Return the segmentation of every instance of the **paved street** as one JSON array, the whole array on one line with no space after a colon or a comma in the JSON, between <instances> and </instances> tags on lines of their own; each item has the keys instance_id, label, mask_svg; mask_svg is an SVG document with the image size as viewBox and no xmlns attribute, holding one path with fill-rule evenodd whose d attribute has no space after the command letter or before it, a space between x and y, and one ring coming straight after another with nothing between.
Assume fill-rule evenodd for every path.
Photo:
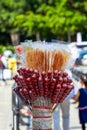
<instances>
[{"instance_id":1,"label":"paved street","mask_svg":"<svg viewBox=\"0 0 87 130\"><path fill-rule=\"evenodd\" d=\"M13 87L11 87L13 83L13 81L7 81L7 85L3 82L0 80L0 130L11 130L11 122L12 118L11 105L11 90L12 92L11 88Z\"/></svg>"},{"instance_id":2,"label":"paved street","mask_svg":"<svg viewBox=\"0 0 87 130\"><path fill-rule=\"evenodd\" d=\"M7 81L7 85L3 82L0 80L0 130L11 130L12 128L12 118L11 103L11 97L12 85L14 82L10 80ZM78 112L77 105L72 103L72 99L71 101L71 105L70 108L71 106L70 113L70 130L81 130L80 127L79 121L78 118ZM19 127L22 129L20 130L26 130L26 127L24 126ZM62 123L61 126L62 128ZM59 119L61 120L63 119ZM63 121L59 121L61 122Z\"/></svg>"}]
</instances>

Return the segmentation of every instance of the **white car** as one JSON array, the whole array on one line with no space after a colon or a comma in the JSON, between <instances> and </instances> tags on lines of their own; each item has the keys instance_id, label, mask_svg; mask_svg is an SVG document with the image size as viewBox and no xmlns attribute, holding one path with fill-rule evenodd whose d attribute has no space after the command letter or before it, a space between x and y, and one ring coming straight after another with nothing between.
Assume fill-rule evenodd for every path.
<instances>
[{"instance_id":1,"label":"white car","mask_svg":"<svg viewBox=\"0 0 87 130\"><path fill-rule=\"evenodd\" d=\"M74 57L75 58L76 58L75 64L78 65L87 65L87 41L83 41L81 42L73 42L69 44L71 51Z\"/></svg>"},{"instance_id":2,"label":"white car","mask_svg":"<svg viewBox=\"0 0 87 130\"><path fill-rule=\"evenodd\" d=\"M84 55L81 61L82 63L82 65L87 65L87 54L85 55Z\"/></svg>"},{"instance_id":3,"label":"white car","mask_svg":"<svg viewBox=\"0 0 87 130\"><path fill-rule=\"evenodd\" d=\"M87 65L87 50L82 50L79 54L79 56L76 60L76 65Z\"/></svg>"}]
</instances>

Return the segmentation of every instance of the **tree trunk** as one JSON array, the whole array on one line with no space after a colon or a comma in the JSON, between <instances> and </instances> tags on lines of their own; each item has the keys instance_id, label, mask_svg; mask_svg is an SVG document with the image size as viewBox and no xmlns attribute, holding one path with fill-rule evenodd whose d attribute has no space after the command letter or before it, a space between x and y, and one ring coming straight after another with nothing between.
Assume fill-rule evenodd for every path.
<instances>
[{"instance_id":1,"label":"tree trunk","mask_svg":"<svg viewBox=\"0 0 87 130\"><path fill-rule=\"evenodd\" d=\"M68 30L68 43L72 42L71 41L71 32L72 31Z\"/></svg>"},{"instance_id":2,"label":"tree trunk","mask_svg":"<svg viewBox=\"0 0 87 130\"><path fill-rule=\"evenodd\" d=\"M40 33L38 31L36 34L36 41L40 41L41 40L40 37Z\"/></svg>"},{"instance_id":3,"label":"tree trunk","mask_svg":"<svg viewBox=\"0 0 87 130\"><path fill-rule=\"evenodd\" d=\"M12 43L14 46L19 44L20 40L19 35L20 34L16 33L11 32L10 35Z\"/></svg>"}]
</instances>

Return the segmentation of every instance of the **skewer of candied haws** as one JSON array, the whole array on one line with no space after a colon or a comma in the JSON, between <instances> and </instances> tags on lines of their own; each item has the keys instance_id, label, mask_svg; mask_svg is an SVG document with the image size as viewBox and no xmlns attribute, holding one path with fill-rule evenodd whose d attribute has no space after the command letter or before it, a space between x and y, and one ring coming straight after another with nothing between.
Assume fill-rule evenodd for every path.
<instances>
[{"instance_id":1,"label":"skewer of candied haws","mask_svg":"<svg viewBox=\"0 0 87 130\"><path fill-rule=\"evenodd\" d=\"M37 75L36 76L38 79L40 75L38 70L36 68L33 73Z\"/></svg>"},{"instance_id":2,"label":"skewer of candied haws","mask_svg":"<svg viewBox=\"0 0 87 130\"><path fill-rule=\"evenodd\" d=\"M23 87L22 83L20 79L19 75L15 74L17 75L14 75L13 79L14 79L18 86L19 87Z\"/></svg>"},{"instance_id":3,"label":"skewer of candied haws","mask_svg":"<svg viewBox=\"0 0 87 130\"><path fill-rule=\"evenodd\" d=\"M32 78L27 78L26 81L26 88L28 92L31 91L30 94L31 94L31 93L32 91L32 93L35 97L36 98L38 96L36 92L32 83Z\"/></svg>"},{"instance_id":4,"label":"skewer of candied haws","mask_svg":"<svg viewBox=\"0 0 87 130\"><path fill-rule=\"evenodd\" d=\"M57 98L57 102L60 102L60 100L62 96L63 95L65 90L66 90L67 86L68 85L64 83L63 85L62 83L61 89Z\"/></svg>"},{"instance_id":5,"label":"skewer of candied haws","mask_svg":"<svg viewBox=\"0 0 87 130\"><path fill-rule=\"evenodd\" d=\"M24 95L26 100L31 102L36 100L37 96L35 92L33 90L29 90L25 88L22 89L22 94Z\"/></svg>"},{"instance_id":6,"label":"skewer of candied haws","mask_svg":"<svg viewBox=\"0 0 87 130\"><path fill-rule=\"evenodd\" d=\"M63 102L63 101L68 95L72 90L73 88L74 90L74 86L72 85L68 85L68 86L64 92L64 93L61 97L59 101L59 103Z\"/></svg>"},{"instance_id":7,"label":"skewer of candied haws","mask_svg":"<svg viewBox=\"0 0 87 130\"><path fill-rule=\"evenodd\" d=\"M64 76L62 77L67 77L68 75L68 74L65 70L62 75Z\"/></svg>"},{"instance_id":8,"label":"skewer of candied haws","mask_svg":"<svg viewBox=\"0 0 87 130\"><path fill-rule=\"evenodd\" d=\"M37 98L38 96L39 95L35 92L37 91L35 90L33 85L30 85L31 91L34 97Z\"/></svg>"},{"instance_id":9,"label":"skewer of candied haws","mask_svg":"<svg viewBox=\"0 0 87 130\"><path fill-rule=\"evenodd\" d=\"M67 83L68 73L67 72L59 71L58 74L58 83L63 84L63 83Z\"/></svg>"},{"instance_id":10,"label":"skewer of candied haws","mask_svg":"<svg viewBox=\"0 0 87 130\"><path fill-rule=\"evenodd\" d=\"M52 71L49 70L47 73L47 76L50 81L52 78Z\"/></svg>"},{"instance_id":11,"label":"skewer of candied haws","mask_svg":"<svg viewBox=\"0 0 87 130\"><path fill-rule=\"evenodd\" d=\"M57 84L57 85L54 89L53 94L51 98L51 102L54 104L55 103L57 103L57 98L60 92L61 88L61 84Z\"/></svg>"},{"instance_id":12,"label":"skewer of candied haws","mask_svg":"<svg viewBox=\"0 0 87 130\"><path fill-rule=\"evenodd\" d=\"M25 71L24 69L23 74L24 78L26 78L31 77L33 73L33 69L31 68L25 68Z\"/></svg>"},{"instance_id":13,"label":"skewer of candied haws","mask_svg":"<svg viewBox=\"0 0 87 130\"><path fill-rule=\"evenodd\" d=\"M26 68L24 67L22 67L17 70L17 71L19 74L20 75L26 78L26 73L25 72Z\"/></svg>"},{"instance_id":14,"label":"skewer of candied haws","mask_svg":"<svg viewBox=\"0 0 87 130\"><path fill-rule=\"evenodd\" d=\"M32 68L28 68L28 72L26 73L28 73L28 77L30 77L34 74L34 70Z\"/></svg>"},{"instance_id":15,"label":"skewer of candied haws","mask_svg":"<svg viewBox=\"0 0 87 130\"><path fill-rule=\"evenodd\" d=\"M49 94L50 99L52 97L54 89L56 85L56 79L54 78L52 78L51 83L49 89L50 93Z\"/></svg>"},{"instance_id":16,"label":"skewer of candied haws","mask_svg":"<svg viewBox=\"0 0 87 130\"><path fill-rule=\"evenodd\" d=\"M56 80L56 84L59 84L57 83L62 84L63 80L63 72L61 71L55 70L53 73L53 78L57 79Z\"/></svg>"},{"instance_id":17,"label":"skewer of candied haws","mask_svg":"<svg viewBox=\"0 0 87 130\"><path fill-rule=\"evenodd\" d=\"M31 68L28 68L22 67L20 68L16 71L20 74L18 75L21 75L25 78L31 77L34 72L35 71Z\"/></svg>"},{"instance_id":18,"label":"skewer of candied haws","mask_svg":"<svg viewBox=\"0 0 87 130\"><path fill-rule=\"evenodd\" d=\"M21 83L23 88L27 88L26 80L23 76L19 76L19 79Z\"/></svg>"},{"instance_id":19,"label":"skewer of candied haws","mask_svg":"<svg viewBox=\"0 0 87 130\"><path fill-rule=\"evenodd\" d=\"M43 81L42 77L39 77L38 80L38 84L39 92L39 96L44 96L44 92Z\"/></svg>"},{"instance_id":20,"label":"skewer of candied haws","mask_svg":"<svg viewBox=\"0 0 87 130\"><path fill-rule=\"evenodd\" d=\"M69 85L73 82L71 78L67 78L67 84Z\"/></svg>"},{"instance_id":21,"label":"skewer of candied haws","mask_svg":"<svg viewBox=\"0 0 87 130\"><path fill-rule=\"evenodd\" d=\"M19 92L20 87L19 89L19 87L15 87L14 89L13 87L13 90L17 95L21 97L20 93Z\"/></svg>"},{"instance_id":22,"label":"skewer of candied haws","mask_svg":"<svg viewBox=\"0 0 87 130\"><path fill-rule=\"evenodd\" d=\"M58 82L58 70L55 70L53 73L53 78L57 79L56 80L56 85Z\"/></svg>"},{"instance_id":23,"label":"skewer of candied haws","mask_svg":"<svg viewBox=\"0 0 87 130\"><path fill-rule=\"evenodd\" d=\"M43 80L44 82L44 80L47 76L47 73L44 71L42 71L41 76Z\"/></svg>"},{"instance_id":24,"label":"skewer of candied haws","mask_svg":"<svg viewBox=\"0 0 87 130\"><path fill-rule=\"evenodd\" d=\"M30 99L31 103L35 101L37 98L36 94L35 96L34 94L30 89L29 94L30 97L31 101Z\"/></svg>"},{"instance_id":25,"label":"skewer of candied haws","mask_svg":"<svg viewBox=\"0 0 87 130\"><path fill-rule=\"evenodd\" d=\"M68 73L67 72L59 71L55 70L54 72L48 71L49 72L41 71L43 72L39 74L38 70L33 70L32 68L28 68L22 67L18 70L18 74L13 77L13 78L17 84L19 89L18 92L19 90L19 95L20 95L27 101L33 102L34 101L39 97L43 97L47 99L49 98L53 104L57 103L62 102L67 95L68 95L71 90L69 86L72 85L72 78L71 80L68 76Z\"/></svg>"},{"instance_id":26,"label":"skewer of candied haws","mask_svg":"<svg viewBox=\"0 0 87 130\"><path fill-rule=\"evenodd\" d=\"M32 84L36 86L38 85L38 78L36 74L33 74L31 77Z\"/></svg>"},{"instance_id":27,"label":"skewer of candied haws","mask_svg":"<svg viewBox=\"0 0 87 130\"><path fill-rule=\"evenodd\" d=\"M14 80L15 80L18 86L19 87L28 89L26 90L29 91L29 89L32 90L33 95L36 96L37 96L35 91L32 85L31 79L29 78L28 77L25 81L25 78L23 76L18 75L14 76ZM22 88L21 95L23 93L23 89ZM26 96L25 97L29 94L25 94Z\"/></svg>"},{"instance_id":28,"label":"skewer of candied haws","mask_svg":"<svg viewBox=\"0 0 87 130\"><path fill-rule=\"evenodd\" d=\"M65 90L66 95L68 95L72 90L73 88L74 90L74 85L68 85L68 89Z\"/></svg>"},{"instance_id":29,"label":"skewer of candied haws","mask_svg":"<svg viewBox=\"0 0 87 130\"><path fill-rule=\"evenodd\" d=\"M28 101L22 91L22 88L18 87L14 88L13 90L21 99L25 104L28 104Z\"/></svg>"},{"instance_id":30,"label":"skewer of candied haws","mask_svg":"<svg viewBox=\"0 0 87 130\"><path fill-rule=\"evenodd\" d=\"M33 86L33 87L35 90L37 94L37 96L39 96L39 92L38 83L38 76L35 72L35 74L33 74L31 78Z\"/></svg>"},{"instance_id":31,"label":"skewer of candied haws","mask_svg":"<svg viewBox=\"0 0 87 130\"><path fill-rule=\"evenodd\" d=\"M24 97L24 98L28 103L30 101L29 92L27 88L21 88L19 91L22 97Z\"/></svg>"},{"instance_id":32,"label":"skewer of candied haws","mask_svg":"<svg viewBox=\"0 0 87 130\"><path fill-rule=\"evenodd\" d=\"M24 88L24 87L27 88L26 81L25 83L25 78L22 76L18 75L17 79L15 80L18 85L19 85L20 82L20 86Z\"/></svg>"},{"instance_id":33,"label":"skewer of candied haws","mask_svg":"<svg viewBox=\"0 0 87 130\"><path fill-rule=\"evenodd\" d=\"M32 82L32 81L30 77L29 76L26 80L26 85L28 89L33 89L31 88Z\"/></svg>"},{"instance_id":34,"label":"skewer of candied haws","mask_svg":"<svg viewBox=\"0 0 87 130\"><path fill-rule=\"evenodd\" d=\"M44 96L45 98L49 97L49 80L47 76L44 80Z\"/></svg>"},{"instance_id":35,"label":"skewer of candied haws","mask_svg":"<svg viewBox=\"0 0 87 130\"><path fill-rule=\"evenodd\" d=\"M26 81L26 85L28 89L32 91L34 95L37 95L33 85L32 82L32 78L27 78Z\"/></svg>"}]
</instances>

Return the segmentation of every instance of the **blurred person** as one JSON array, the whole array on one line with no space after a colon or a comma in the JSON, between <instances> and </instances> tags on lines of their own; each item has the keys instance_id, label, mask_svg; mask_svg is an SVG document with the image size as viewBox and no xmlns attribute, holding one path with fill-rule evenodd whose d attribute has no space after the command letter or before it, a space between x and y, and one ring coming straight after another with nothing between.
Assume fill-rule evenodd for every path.
<instances>
[{"instance_id":1,"label":"blurred person","mask_svg":"<svg viewBox=\"0 0 87 130\"><path fill-rule=\"evenodd\" d=\"M4 68L3 67L2 60L1 61L2 55L0 53L0 69Z\"/></svg>"},{"instance_id":2,"label":"blurred person","mask_svg":"<svg viewBox=\"0 0 87 130\"><path fill-rule=\"evenodd\" d=\"M77 101L78 99L79 105L78 103L79 117L79 121L82 127L82 130L86 130L85 122L86 124L87 122L87 99L86 101L87 97L87 74L83 74L80 78L80 80L82 88L79 89L77 93L73 98L73 99Z\"/></svg>"},{"instance_id":3,"label":"blurred person","mask_svg":"<svg viewBox=\"0 0 87 130\"><path fill-rule=\"evenodd\" d=\"M25 103L19 96L19 115L20 121L18 121L22 124L20 125L25 125L27 128L27 130L31 130L30 129L32 126L32 120L31 122L32 118L32 112L30 104L29 106L27 102Z\"/></svg>"},{"instance_id":4,"label":"blurred person","mask_svg":"<svg viewBox=\"0 0 87 130\"><path fill-rule=\"evenodd\" d=\"M3 65L1 59L2 55L0 53L0 80L2 77L2 73Z\"/></svg>"},{"instance_id":5,"label":"blurred person","mask_svg":"<svg viewBox=\"0 0 87 130\"><path fill-rule=\"evenodd\" d=\"M2 55L1 60L3 65L3 69L7 69L8 67L8 58L6 56Z\"/></svg>"},{"instance_id":6,"label":"blurred person","mask_svg":"<svg viewBox=\"0 0 87 130\"><path fill-rule=\"evenodd\" d=\"M15 58L10 55L9 54L8 61L8 69L11 69L12 74L16 73L17 71L17 62L16 58Z\"/></svg>"},{"instance_id":7,"label":"blurred person","mask_svg":"<svg viewBox=\"0 0 87 130\"><path fill-rule=\"evenodd\" d=\"M31 119L32 121L32 112L29 107L29 106L23 104L21 108L20 109L20 122L25 125L27 126L27 130L31 130L30 129L32 126L31 122L32 123Z\"/></svg>"},{"instance_id":8,"label":"blurred person","mask_svg":"<svg viewBox=\"0 0 87 130\"><path fill-rule=\"evenodd\" d=\"M67 99L62 102L64 103L60 103L60 107L62 114L62 122L63 130L69 130L69 126L70 116L70 101L71 100Z\"/></svg>"},{"instance_id":9,"label":"blurred person","mask_svg":"<svg viewBox=\"0 0 87 130\"><path fill-rule=\"evenodd\" d=\"M58 107L56 108L53 114L54 124L54 130L61 130L60 123L60 110L62 114L61 113L62 117L62 126L63 130L69 130L70 118L70 99L73 98L74 94L75 96L75 90L72 90L62 103L59 103ZM70 78L72 78L72 74L70 70L66 70L66 71L68 74Z\"/></svg>"},{"instance_id":10,"label":"blurred person","mask_svg":"<svg viewBox=\"0 0 87 130\"><path fill-rule=\"evenodd\" d=\"M1 69L0 67L1 71L1 79L5 82L3 83L7 84L6 79L4 79L4 70L7 69L8 65L7 67L7 61L8 63L7 59L8 61L7 57L6 57L3 55L0 56L0 61Z\"/></svg>"},{"instance_id":11,"label":"blurred person","mask_svg":"<svg viewBox=\"0 0 87 130\"><path fill-rule=\"evenodd\" d=\"M63 130L69 130L70 118L70 99L73 98L75 92L74 91L73 89L63 102L58 104L58 106L55 110L53 114L54 124L54 130L61 130L60 123L60 112L61 110L62 120L62 126Z\"/></svg>"},{"instance_id":12,"label":"blurred person","mask_svg":"<svg viewBox=\"0 0 87 130\"><path fill-rule=\"evenodd\" d=\"M3 64L3 69L8 69L8 57L11 56L12 56L12 51L8 50L5 50L1 58L1 60Z\"/></svg>"},{"instance_id":13,"label":"blurred person","mask_svg":"<svg viewBox=\"0 0 87 130\"><path fill-rule=\"evenodd\" d=\"M15 53L11 56L16 59L17 67L18 70L20 67L24 66L23 60L20 56Z\"/></svg>"},{"instance_id":14,"label":"blurred person","mask_svg":"<svg viewBox=\"0 0 87 130\"><path fill-rule=\"evenodd\" d=\"M8 58L10 54L11 57L12 55L13 54L11 50L5 50L3 54L4 56Z\"/></svg>"}]
</instances>

